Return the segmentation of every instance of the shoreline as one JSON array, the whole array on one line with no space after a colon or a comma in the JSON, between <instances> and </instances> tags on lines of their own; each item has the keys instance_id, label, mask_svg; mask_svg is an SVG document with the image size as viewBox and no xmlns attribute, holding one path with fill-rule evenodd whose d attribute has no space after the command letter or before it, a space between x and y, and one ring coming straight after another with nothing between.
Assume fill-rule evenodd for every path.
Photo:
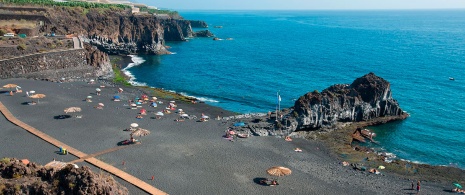
<instances>
[{"instance_id":1,"label":"shoreline","mask_svg":"<svg viewBox=\"0 0 465 195\"><path fill-rule=\"evenodd\" d=\"M381 156L369 148L363 147L361 148L366 148L370 154L366 155L364 151L356 151L348 152L349 148L354 150L355 146L352 142L348 143L351 147L347 148L341 147L342 146L347 146L347 143L339 142L340 146L334 148L335 141L328 141L325 135L317 137L317 139L325 144L336 159L341 161L348 160L339 156L347 154L353 155L356 160L352 163L362 162L366 159L374 160L378 163L384 164L386 166L391 166L393 170L392 173L401 177L405 177L407 179L411 178L432 180L441 183L441 181L454 179L465 182L465 170L457 167L442 165L433 165L413 162L405 159L394 158L392 162L387 163L380 159ZM334 129L330 132L326 133L328 137L335 134L342 134L336 136L349 136L356 129L351 127L354 125L361 128L380 125L385 123L375 124L366 124L362 123L356 123L345 128ZM299 133L292 133L310 140L315 138L313 136L299 135ZM134 63L131 56L126 56L126 63ZM307 132L307 134L318 134L322 131L317 131L315 132ZM438 175L443 175L439 181L434 178ZM144 88L149 86L134 86ZM188 97L178 93L175 93L181 96ZM155 88L167 92L169 92L163 89ZM420 175L416 172L421 172L424 173ZM243 114L245 113L236 113L236 115ZM217 106L207 105L211 107L215 107ZM216 107L223 110L225 109L218 107ZM426 174L429 172L433 174ZM367 157L359 157L361 156L365 156Z\"/></svg>"}]
</instances>

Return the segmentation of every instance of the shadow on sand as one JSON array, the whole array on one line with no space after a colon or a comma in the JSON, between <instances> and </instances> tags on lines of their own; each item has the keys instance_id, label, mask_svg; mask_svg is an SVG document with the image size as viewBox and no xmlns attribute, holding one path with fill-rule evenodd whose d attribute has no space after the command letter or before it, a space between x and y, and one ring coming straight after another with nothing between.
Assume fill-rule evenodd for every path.
<instances>
[{"instance_id":1,"label":"shadow on sand","mask_svg":"<svg viewBox=\"0 0 465 195\"><path fill-rule=\"evenodd\" d=\"M54 119L60 120L58 119L64 119L71 118L71 115L56 115L58 116L54 116Z\"/></svg>"},{"instance_id":2,"label":"shadow on sand","mask_svg":"<svg viewBox=\"0 0 465 195\"><path fill-rule=\"evenodd\" d=\"M267 178L259 177L256 178L255 179L254 177L253 182L259 185L266 186L270 186L266 183L262 182L263 180L267 180Z\"/></svg>"}]
</instances>

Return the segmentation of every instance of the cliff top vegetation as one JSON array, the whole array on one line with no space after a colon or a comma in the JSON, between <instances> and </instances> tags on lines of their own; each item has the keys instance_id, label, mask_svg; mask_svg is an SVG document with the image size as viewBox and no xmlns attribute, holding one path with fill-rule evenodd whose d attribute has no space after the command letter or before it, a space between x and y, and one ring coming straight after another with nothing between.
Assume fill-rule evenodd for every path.
<instances>
[{"instance_id":1,"label":"cliff top vegetation","mask_svg":"<svg viewBox=\"0 0 465 195\"><path fill-rule=\"evenodd\" d=\"M131 7L127 5L119 4L108 4L100 3L86 2L76 1L58 2L51 0L0 0L0 2L8 4L17 5L33 5L38 6L36 5L45 6L58 6L73 7L94 8L99 8L118 9L126 9L126 8L130 9Z\"/></svg>"}]
</instances>

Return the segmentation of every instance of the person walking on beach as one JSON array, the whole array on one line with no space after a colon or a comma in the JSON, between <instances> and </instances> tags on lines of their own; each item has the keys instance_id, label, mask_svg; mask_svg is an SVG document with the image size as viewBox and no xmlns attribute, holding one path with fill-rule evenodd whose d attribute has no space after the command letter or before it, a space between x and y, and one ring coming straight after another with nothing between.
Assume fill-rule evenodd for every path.
<instances>
[{"instance_id":1,"label":"person walking on beach","mask_svg":"<svg viewBox=\"0 0 465 195\"><path fill-rule=\"evenodd\" d=\"M417 189L416 187L417 191L417 194L419 194L420 190L420 180L418 180L417 183Z\"/></svg>"},{"instance_id":2,"label":"person walking on beach","mask_svg":"<svg viewBox=\"0 0 465 195\"><path fill-rule=\"evenodd\" d=\"M414 190L414 182L412 180L411 185L411 190Z\"/></svg>"}]
</instances>

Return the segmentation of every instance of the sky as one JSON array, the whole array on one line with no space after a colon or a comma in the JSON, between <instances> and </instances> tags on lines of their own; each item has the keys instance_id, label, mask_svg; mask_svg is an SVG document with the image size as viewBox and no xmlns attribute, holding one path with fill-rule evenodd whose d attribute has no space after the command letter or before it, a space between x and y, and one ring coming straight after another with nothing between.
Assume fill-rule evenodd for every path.
<instances>
[{"instance_id":1,"label":"sky","mask_svg":"<svg viewBox=\"0 0 465 195\"><path fill-rule=\"evenodd\" d=\"M166 9L175 10L335 10L342 10L379 9L465 9L465 0L131 0L131 1Z\"/></svg>"}]
</instances>

